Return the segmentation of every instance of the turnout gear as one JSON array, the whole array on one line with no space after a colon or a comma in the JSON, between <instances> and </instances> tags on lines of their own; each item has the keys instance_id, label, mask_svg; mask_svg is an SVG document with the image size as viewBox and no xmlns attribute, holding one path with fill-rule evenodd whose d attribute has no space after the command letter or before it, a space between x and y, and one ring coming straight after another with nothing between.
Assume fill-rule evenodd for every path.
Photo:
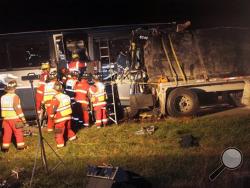
<instances>
[{"instance_id":1,"label":"turnout gear","mask_svg":"<svg viewBox=\"0 0 250 188\"><path fill-rule=\"evenodd\" d=\"M72 131L71 126L71 118L72 110L70 104L70 97L58 91L56 95L53 98L51 103L50 114L50 118L53 119L53 120L55 124L55 132L56 136L55 137L57 145L57 147L64 147L65 142L64 139L64 133L66 128L67 130L67 136L69 140L73 140L76 139L76 136L74 132ZM59 83L55 84L58 85L58 84Z\"/></svg>"},{"instance_id":2,"label":"turnout gear","mask_svg":"<svg viewBox=\"0 0 250 188\"><path fill-rule=\"evenodd\" d=\"M75 99L78 104L79 108L80 106L79 117L79 123L82 123L82 119L84 123L83 125L87 127L89 126L89 99L88 94L90 86L88 83L87 78L86 80L84 76L76 86L75 91L76 94Z\"/></svg>"},{"instance_id":3,"label":"turnout gear","mask_svg":"<svg viewBox=\"0 0 250 188\"><path fill-rule=\"evenodd\" d=\"M83 69L86 68L87 64L86 63L79 60L79 55L77 54L73 54L72 56L72 60L67 66L67 67L70 73L71 72L75 71L79 72L83 72Z\"/></svg>"},{"instance_id":4,"label":"turnout gear","mask_svg":"<svg viewBox=\"0 0 250 188\"><path fill-rule=\"evenodd\" d=\"M17 86L16 81L12 81L8 83L7 88L7 94L3 95L1 98L1 114L3 118L3 123L2 123L4 131L3 140L3 146L2 144L3 149L9 150L7 149L9 148L11 141L12 133L14 133L16 140L18 150L19 149L21 149L25 147L25 145L23 135L23 124L27 124L21 107L20 100L19 96L15 94L15 90L16 86Z\"/></svg>"},{"instance_id":5,"label":"turnout gear","mask_svg":"<svg viewBox=\"0 0 250 188\"><path fill-rule=\"evenodd\" d=\"M45 84L43 100L43 105L44 103L45 107L48 117L47 129L49 133L50 132L53 131L53 127L54 127L53 121L50 117L50 112L52 111L48 109L51 108L51 102L53 98L53 97L56 93L56 91L54 89L55 83L57 82L56 78L55 73L51 73L53 74L49 74L51 75L49 76L54 75L50 78L54 78L53 79L46 83Z\"/></svg>"},{"instance_id":6,"label":"turnout gear","mask_svg":"<svg viewBox=\"0 0 250 188\"><path fill-rule=\"evenodd\" d=\"M38 81L38 86L36 92L36 106L38 114L42 113L41 112L41 108L43 99L45 84L49 77L49 69L44 69L49 66L47 66L47 65L43 67L43 63L41 68L43 69L43 70L40 76L39 83Z\"/></svg>"},{"instance_id":7,"label":"turnout gear","mask_svg":"<svg viewBox=\"0 0 250 188\"><path fill-rule=\"evenodd\" d=\"M75 89L76 85L78 82L78 78L74 76L67 79L69 80L66 81L66 85L65 92L71 99L72 103L74 101L75 93Z\"/></svg>"},{"instance_id":8,"label":"turnout gear","mask_svg":"<svg viewBox=\"0 0 250 188\"><path fill-rule=\"evenodd\" d=\"M99 127L103 124L104 125L105 125L109 122L108 121L106 113L106 96L105 85L102 83L96 80L95 84L90 87L91 101L95 112L96 126Z\"/></svg>"},{"instance_id":9,"label":"turnout gear","mask_svg":"<svg viewBox=\"0 0 250 188\"><path fill-rule=\"evenodd\" d=\"M78 78L75 76L73 76L67 80L65 89L65 93L70 97L72 106L73 114L72 119L77 122L80 119L77 116L78 109L75 101L75 88L78 82Z\"/></svg>"}]
</instances>

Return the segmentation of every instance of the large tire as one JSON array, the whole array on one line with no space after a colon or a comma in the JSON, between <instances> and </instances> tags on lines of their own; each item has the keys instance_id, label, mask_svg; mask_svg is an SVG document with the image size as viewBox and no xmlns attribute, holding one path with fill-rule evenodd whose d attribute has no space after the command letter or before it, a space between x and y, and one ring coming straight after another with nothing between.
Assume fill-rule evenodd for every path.
<instances>
[{"instance_id":1,"label":"large tire","mask_svg":"<svg viewBox=\"0 0 250 188\"><path fill-rule=\"evenodd\" d=\"M167 111L170 116L174 117L193 116L198 112L199 108L199 101L197 95L192 91L188 89L184 88L177 88L170 92L170 93L167 99Z\"/></svg>"}]
</instances>

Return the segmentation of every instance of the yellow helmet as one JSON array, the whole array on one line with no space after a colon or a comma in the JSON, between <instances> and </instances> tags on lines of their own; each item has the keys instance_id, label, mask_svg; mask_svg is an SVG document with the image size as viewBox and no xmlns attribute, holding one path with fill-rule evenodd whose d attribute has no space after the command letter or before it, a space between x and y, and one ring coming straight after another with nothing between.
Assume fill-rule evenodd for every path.
<instances>
[{"instance_id":1,"label":"yellow helmet","mask_svg":"<svg viewBox=\"0 0 250 188\"><path fill-rule=\"evenodd\" d=\"M46 63L42 63L41 68L41 70L50 69L50 65L49 62L44 62Z\"/></svg>"},{"instance_id":2,"label":"yellow helmet","mask_svg":"<svg viewBox=\"0 0 250 188\"><path fill-rule=\"evenodd\" d=\"M79 55L75 53L73 54L72 55L72 59L80 58L79 57Z\"/></svg>"}]
</instances>

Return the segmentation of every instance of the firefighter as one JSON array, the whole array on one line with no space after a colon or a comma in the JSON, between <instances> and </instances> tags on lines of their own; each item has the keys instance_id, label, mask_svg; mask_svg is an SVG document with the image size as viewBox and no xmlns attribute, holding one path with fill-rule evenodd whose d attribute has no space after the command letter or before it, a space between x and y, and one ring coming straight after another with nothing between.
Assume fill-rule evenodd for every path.
<instances>
[{"instance_id":1,"label":"firefighter","mask_svg":"<svg viewBox=\"0 0 250 188\"><path fill-rule=\"evenodd\" d=\"M72 61L68 64L68 68L69 72L77 71L78 72L81 74L83 74L86 68L87 64L84 62L80 61L80 58L78 54L74 53L73 55L72 53Z\"/></svg>"},{"instance_id":2,"label":"firefighter","mask_svg":"<svg viewBox=\"0 0 250 188\"><path fill-rule=\"evenodd\" d=\"M42 63L41 68L42 72L41 73L40 78L36 92L36 106L38 114L38 116L41 112L41 108L43 99L44 89L45 83L49 76L50 69L50 65L49 62L44 62L46 63Z\"/></svg>"},{"instance_id":3,"label":"firefighter","mask_svg":"<svg viewBox=\"0 0 250 188\"><path fill-rule=\"evenodd\" d=\"M13 132L14 134L16 139L17 149L24 149L25 147L23 132L23 125L27 125L21 106L19 97L15 92L17 86L17 82L14 80L9 82L5 88L6 94L1 97L1 112L3 120L2 124L4 129L3 142L2 147L3 151L8 151L11 142L12 134Z\"/></svg>"},{"instance_id":4,"label":"firefighter","mask_svg":"<svg viewBox=\"0 0 250 188\"><path fill-rule=\"evenodd\" d=\"M54 126L53 121L50 117L50 113L49 115L50 110L48 110L51 106L51 101L53 97L56 93L54 89L54 85L57 80L57 73L56 71L52 71L49 76L49 80L45 83L43 99L43 103L45 106L45 107L47 114L48 118L47 129L48 132L52 132Z\"/></svg>"},{"instance_id":5,"label":"firefighter","mask_svg":"<svg viewBox=\"0 0 250 188\"><path fill-rule=\"evenodd\" d=\"M78 104L79 113L79 124L82 124L83 122L84 127L89 127L89 101L88 94L90 86L88 82L88 76L89 75L85 74L81 77L81 81L76 84L75 93L76 94L75 99Z\"/></svg>"},{"instance_id":6,"label":"firefighter","mask_svg":"<svg viewBox=\"0 0 250 188\"><path fill-rule=\"evenodd\" d=\"M51 108L49 108L50 112L49 112L51 120L52 119L53 119L55 126L55 137L58 149L65 146L64 135L65 129L67 129L67 134L68 140L72 141L76 139L76 134L72 131L71 126L71 117L72 111L70 103L71 103L70 97L65 94L62 93L63 90L60 82L56 82L54 85L54 89L56 93L53 98L51 104Z\"/></svg>"},{"instance_id":7,"label":"firefighter","mask_svg":"<svg viewBox=\"0 0 250 188\"><path fill-rule=\"evenodd\" d=\"M75 92L76 86L78 82L79 73L78 71L74 71L69 75L71 75L66 82L65 91L66 94L70 97L71 101L72 108L73 112L72 120L74 121L74 125L76 125L77 124L79 119L77 114L79 113L78 110L77 105L75 101Z\"/></svg>"},{"instance_id":8,"label":"firefighter","mask_svg":"<svg viewBox=\"0 0 250 188\"><path fill-rule=\"evenodd\" d=\"M89 91L91 95L91 99L92 105L94 109L95 113L95 121L96 119L95 125L98 127L96 128L101 128L102 125L107 125L108 121L106 113L106 96L105 85L101 82L99 80L98 76L96 76L94 77L94 81L95 83L90 87Z\"/></svg>"}]
</instances>

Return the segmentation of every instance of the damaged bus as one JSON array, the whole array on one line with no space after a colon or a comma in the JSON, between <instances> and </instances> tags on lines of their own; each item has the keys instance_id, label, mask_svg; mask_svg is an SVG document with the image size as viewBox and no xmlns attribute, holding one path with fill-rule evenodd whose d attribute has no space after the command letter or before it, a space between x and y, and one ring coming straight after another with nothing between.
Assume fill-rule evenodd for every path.
<instances>
[{"instance_id":1,"label":"damaged bus","mask_svg":"<svg viewBox=\"0 0 250 188\"><path fill-rule=\"evenodd\" d=\"M0 34L0 74L10 74L16 76L18 81L18 92L22 100L25 115L30 116L34 111L34 105L30 99L31 95L29 82L20 80L22 76L26 76L30 72L39 74L40 64L45 61L50 61L52 66L59 70L66 66L71 59L71 53L78 53L81 59L88 63L86 72L90 74L101 73L107 88L110 119L117 123L117 113L121 117L125 114L130 117L136 116L140 111L149 110L157 111L161 115L168 115L176 117L187 116L192 116L198 113L200 108L222 102L237 106L241 105L244 88L247 84L250 74L248 63L250 59L250 30L246 28L239 28L223 27L203 29L185 29L186 24L180 25L173 23L153 24L86 28L50 31Z\"/></svg>"}]
</instances>

